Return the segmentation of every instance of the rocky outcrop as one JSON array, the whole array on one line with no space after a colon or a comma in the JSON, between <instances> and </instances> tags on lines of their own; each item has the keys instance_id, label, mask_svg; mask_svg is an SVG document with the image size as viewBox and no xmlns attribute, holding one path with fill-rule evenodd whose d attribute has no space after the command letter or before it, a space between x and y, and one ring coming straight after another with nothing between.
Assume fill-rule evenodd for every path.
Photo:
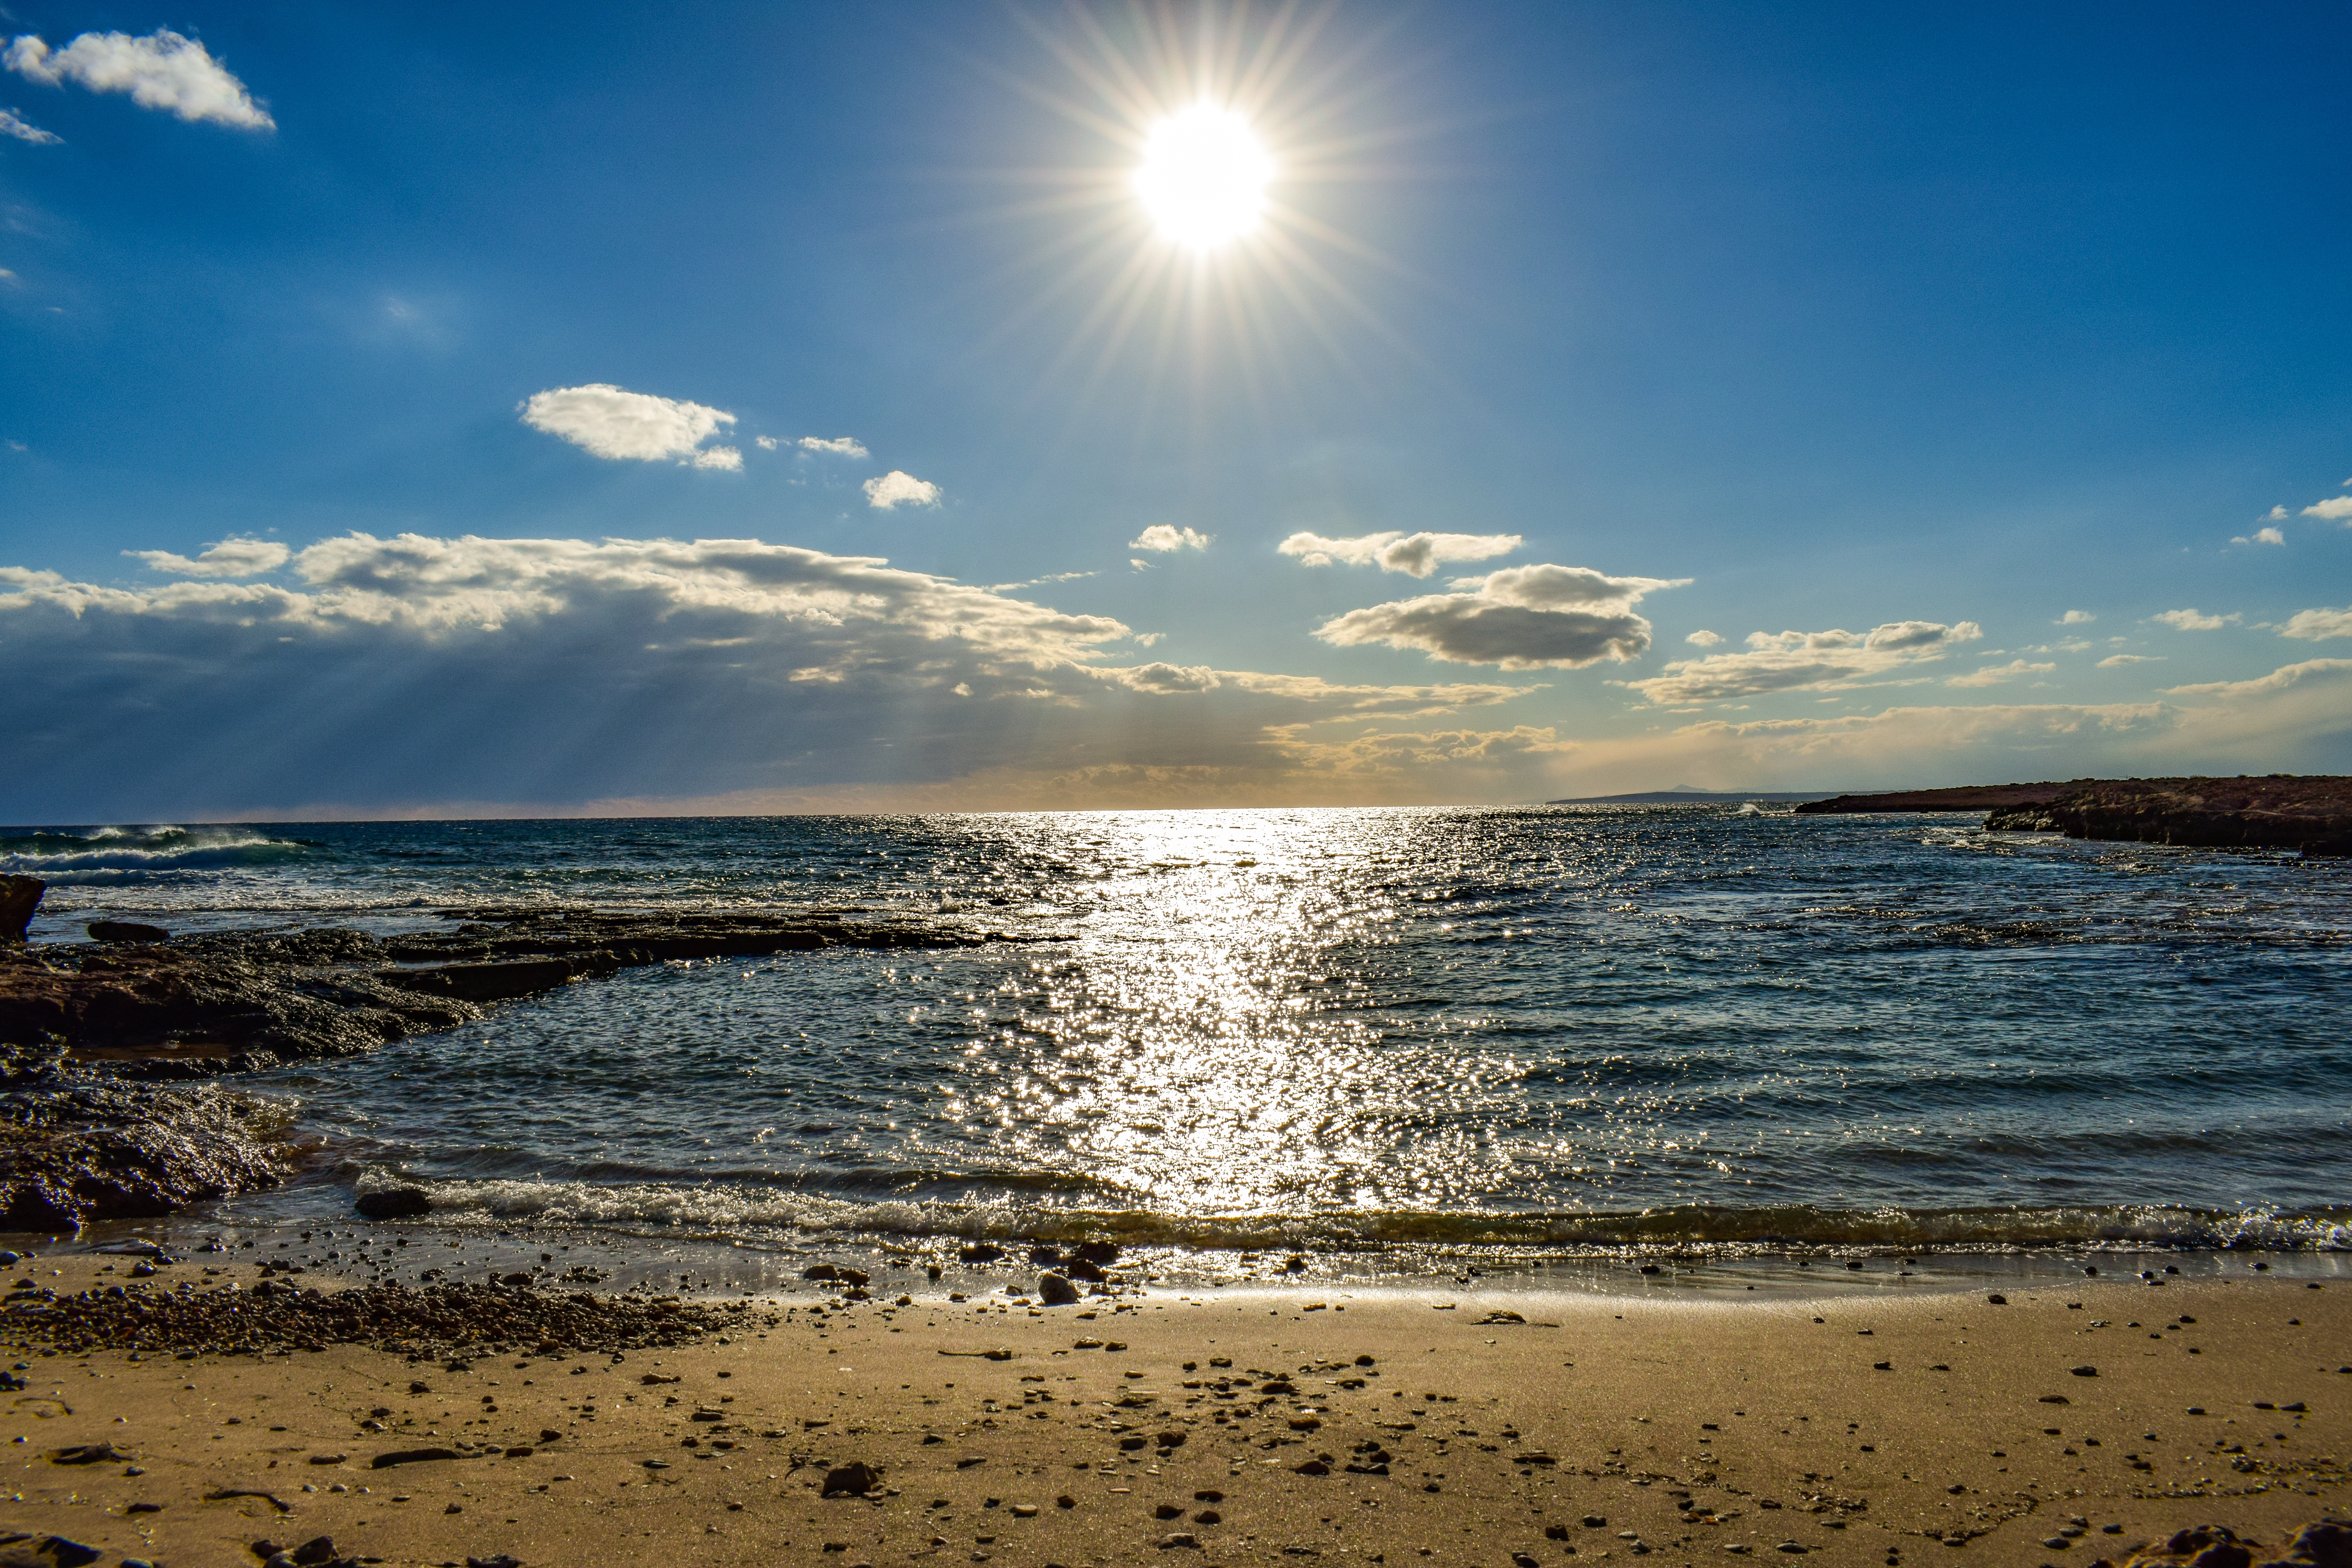
<instances>
[{"instance_id":1,"label":"rocky outcrop","mask_svg":"<svg viewBox=\"0 0 2352 1568\"><path fill-rule=\"evenodd\" d=\"M1957 787L1951 789L1842 795L1797 806L1801 815L1986 810L1985 828L1991 831L2056 831L2076 838L2217 847L2296 849L2311 855L2352 856L2352 779L2342 775L2277 775L2101 780Z\"/></svg>"},{"instance_id":2,"label":"rocky outcrop","mask_svg":"<svg viewBox=\"0 0 2352 1568\"><path fill-rule=\"evenodd\" d=\"M481 1016L481 1007L655 963L853 946L895 948L970 945L1003 939L990 931L910 921L699 915L661 916L534 910L480 910L452 930L383 939L351 930L210 933L126 944L56 944L0 950L0 1047L31 1047L59 1040L70 1062L112 1064L117 1075L180 1079L353 1054L409 1035L446 1028Z\"/></svg>"},{"instance_id":3,"label":"rocky outcrop","mask_svg":"<svg viewBox=\"0 0 2352 1568\"><path fill-rule=\"evenodd\" d=\"M40 902L47 885L38 879L16 875L0 876L0 945L22 945L26 928Z\"/></svg>"},{"instance_id":4,"label":"rocky outcrop","mask_svg":"<svg viewBox=\"0 0 2352 1568\"><path fill-rule=\"evenodd\" d=\"M2080 780L2070 783L2015 784L1875 794L1844 795L1799 804L1794 810L1801 815L1826 815L1905 812L1979 811L2043 805L2097 781Z\"/></svg>"},{"instance_id":5,"label":"rocky outcrop","mask_svg":"<svg viewBox=\"0 0 2352 1568\"><path fill-rule=\"evenodd\" d=\"M2088 782L2046 802L1991 811L1984 825L1989 831L2056 831L2081 839L2215 847L2294 849L2318 856L2352 856L2352 778L2274 775L2259 777L2156 779Z\"/></svg>"},{"instance_id":6,"label":"rocky outcrop","mask_svg":"<svg viewBox=\"0 0 2352 1568\"><path fill-rule=\"evenodd\" d=\"M0 1231L65 1234L99 1220L162 1216L195 1203L277 1185L282 1173L272 1147L283 1122L276 1109L214 1089L161 1089L119 1085L84 1085L45 1091L18 1091L0 1101Z\"/></svg>"}]
</instances>

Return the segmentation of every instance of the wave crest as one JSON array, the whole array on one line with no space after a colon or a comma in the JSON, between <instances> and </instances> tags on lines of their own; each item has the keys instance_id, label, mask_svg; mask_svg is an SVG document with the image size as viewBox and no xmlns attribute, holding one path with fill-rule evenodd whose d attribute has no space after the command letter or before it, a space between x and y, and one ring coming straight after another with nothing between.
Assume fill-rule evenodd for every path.
<instances>
[{"instance_id":1,"label":"wave crest","mask_svg":"<svg viewBox=\"0 0 2352 1568\"><path fill-rule=\"evenodd\" d=\"M281 865L307 857L312 847L299 840L278 838L250 828L230 826L193 827L166 826L47 828L0 836L0 872L35 876L58 885L144 880L178 872Z\"/></svg>"}]
</instances>

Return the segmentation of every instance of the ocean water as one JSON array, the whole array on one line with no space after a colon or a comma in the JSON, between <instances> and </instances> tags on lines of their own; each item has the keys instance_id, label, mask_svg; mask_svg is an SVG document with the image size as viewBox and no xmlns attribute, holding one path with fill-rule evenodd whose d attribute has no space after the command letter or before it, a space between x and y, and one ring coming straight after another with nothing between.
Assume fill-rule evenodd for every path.
<instances>
[{"instance_id":1,"label":"ocean water","mask_svg":"<svg viewBox=\"0 0 2352 1568\"><path fill-rule=\"evenodd\" d=\"M501 1006L482 1025L239 1082L286 1103L304 1171L289 1188L224 1205L206 1223L328 1224L349 1215L355 1189L396 1173L428 1184L438 1226L778 1247L1110 1235L1172 1258L1309 1247L1378 1270L1383 1259L1784 1256L1819 1248L1996 1254L2252 1247L2313 1258L2352 1247L2352 865L1983 832L1973 816L1796 816L1780 808L1687 805L13 829L0 832L0 866L52 882L35 937L66 941L103 914L180 929L343 922L382 931L433 925L470 903L928 913L1028 940L940 952L843 951L659 965Z\"/></svg>"}]
</instances>

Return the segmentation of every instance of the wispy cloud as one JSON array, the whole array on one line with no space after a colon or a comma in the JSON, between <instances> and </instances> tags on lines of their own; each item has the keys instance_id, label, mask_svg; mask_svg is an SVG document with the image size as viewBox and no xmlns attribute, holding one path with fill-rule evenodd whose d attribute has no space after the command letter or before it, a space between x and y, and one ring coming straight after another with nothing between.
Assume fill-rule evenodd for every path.
<instances>
[{"instance_id":1,"label":"wispy cloud","mask_svg":"<svg viewBox=\"0 0 2352 1568\"><path fill-rule=\"evenodd\" d=\"M1729 700L1786 690L1832 689L1851 685L1912 665L1941 659L1952 647L1981 638L1981 627L1969 620L1951 625L1915 620L1881 625L1862 635L1840 629L1814 632L1751 633L1746 650L1669 663L1660 676L1623 683L1657 703L1672 706Z\"/></svg>"},{"instance_id":2,"label":"wispy cloud","mask_svg":"<svg viewBox=\"0 0 2352 1568\"><path fill-rule=\"evenodd\" d=\"M2147 662L2163 662L2163 656L2149 656L2119 652L2098 660L2098 668L2122 668Z\"/></svg>"},{"instance_id":3,"label":"wispy cloud","mask_svg":"<svg viewBox=\"0 0 2352 1568\"><path fill-rule=\"evenodd\" d=\"M2203 614L2192 607L2158 612L2147 619L2184 631L2208 631L2219 629L2240 619L2240 616L2235 613L2224 616Z\"/></svg>"},{"instance_id":4,"label":"wispy cloud","mask_svg":"<svg viewBox=\"0 0 2352 1568\"><path fill-rule=\"evenodd\" d=\"M19 112L12 109L0 109L0 135L38 145L61 144L61 137L27 122Z\"/></svg>"},{"instance_id":5,"label":"wispy cloud","mask_svg":"<svg viewBox=\"0 0 2352 1568\"><path fill-rule=\"evenodd\" d=\"M1542 564L1501 570L1481 578L1456 579L1455 593L1431 595L1348 612L1316 628L1315 636L1337 646L1382 645L1417 650L1442 661L1497 666L1504 668L1578 668L1603 660L1624 661L1645 654L1651 644L1652 625L1632 608L1647 594L1686 584L1691 580L1612 576L1588 568Z\"/></svg>"},{"instance_id":6,"label":"wispy cloud","mask_svg":"<svg viewBox=\"0 0 2352 1568\"><path fill-rule=\"evenodd\" d=\"M1426 578L1442 563L1486 560L1518 549L1523 538L1515 534L1472 535L1460 533L1386 531L1351 538L1330 538L1301 531L1286 538L1277 547L1280 554L1296 557L1307 566L1377 564L1382 571Z\"/></svg>"},{"instance_id":7,"label":"wispy cloud","mask_svg":"<svg viewBox=\"0 0 2352 1568\"><path fill-rule=\"evenodd\" d=\"M1986 667L1969 673L1948 679L1945 684L1957 688L1985 688L2027 676L2053 672L2056 667L2051 662L2031 662L2020 658L2005 665Z\"/></svg>"},{"instance_id":8,"label":"wispy cloud","mask_svg":"<svg viewBox=\"0 0 2352 1568\"><path fill-rule=\"evenodd\" d=\"M165 551L127 551L123 554L144 562L151 570L168 574L204 578L246 578L268 574L284 565L291 554L288 546L273 541L234 537L214 543L194 559Z\"/></svg>"},{"instance_id":9,"label":"wispy cloud","mask_svg":"<svg viewBox=\"0 0 2352 1568\"><path fill-rule=\"evenodd\" d=\"M2284 545L2284 536L2281 530L2273 526L2265 526L2259 529L2251 536L2234 536L2231 541L2232 544L2248 545L2259 544L2267 545Z\"/></svg>"},{"instance_id":10,"label":"wispy cloud","mask_svg":"<svg viewBox=\"0 0 2352 1568\"><path fill-rule=\"evenodd\" d=\"M1189 527L1181 528L1166 524L1157 524L1146 528L1134 539L1129 542L1129 548L1159 552L1168 552L1186 550L1205 551L1215 536L1201 533Z\"/></svg>"},{"instance_id":11,"label":"wispy cloud","mask_svg":"<svg viewBox=\"0 0 2352 1568\"><path fill-rule=\"evenodd\" d=\"M2319 640L2352 636L2352 608L2331 608L2320 607L2296 612L2280 629L2282 635L2292 638Z\"/></svg>"},{"instance_id":12,"label":"wispy cloud","mask_svg":"<svg viewBox=\"0 0 2352 1568\"><path fill-rule=\"evenodd\" d=\"M207 121L251 131L273 131L275 122L238 79L199 42L166 29L138 37L120 32L80 34L62 49L54 49L36 35L16 37L0 58L6 68L33 81L58 87L70 79L92 91L128 93L140 107L167 110L188 121Z\"/></svg>"},{"instance_id":13,"label":"wispy cloud","mask_svg":"<svg viewBox=\"0 0 2352 1568\"><path fill-rule=\"evenodd\" d=\"M807 437L799 438L795 446L809 453L840 457L855 459L865 459L870 457L868 449L856 438L845 436L832 438Z\"/></svg>"},{"instance_id":14,"label":"wispy cloud","mask_svg":"<svg viewBox=\"0 0 2352 1568\"><path fill-rule=\"evenodd\" d=\"M703 447L702 444L736 418L732 414L698 403L627 391L609 384L589 384L536 393L520 405L520 418L526 425L565 440L604 459L650 461L674 458L688 467L740 469L740 451L730 447Z\"/></svg>"},{"instance_id":15,"label":"wispy cloud","mask_svg":"<svg viewBox=\"0 0 2352 1568\"><path fill-rule=\"evenodd\" d=\"M941 490L937 484L917 479L904 471L894 469L882 476L866 480L862 488L871 508L878 510L892 510L903 505L935 507L940 504Z\"/></svg>"},{"instance_id":16,"label":"wispy cloud","mask_svg":"<svg viewBox=\"0 0 2352 1568\"><path fill-rule=\"evenodd\" d=\"M2078 609L2069 609L2053 624L2064 626L2085 625L2095 622L2097 617L2093 613Z\"/></svg>"}]
</instances>

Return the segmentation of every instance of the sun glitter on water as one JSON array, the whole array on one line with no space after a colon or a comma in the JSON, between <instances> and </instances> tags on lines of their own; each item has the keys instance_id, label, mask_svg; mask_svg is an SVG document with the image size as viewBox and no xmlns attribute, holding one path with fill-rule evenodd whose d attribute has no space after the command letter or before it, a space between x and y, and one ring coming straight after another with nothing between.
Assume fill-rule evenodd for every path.
<instances>
[{"instance_id":1,"label":"sun glitter on water","mask_svg":"<svg viewBox=\"0 0 2352 1568\"><path fill-rule=\"evenodd\" d=\"M1134 174L1135 189L1155 223L1168 238L1195 250L1212 249L1249 234L1260 222L1276 166L1241 114L1205 101L1176 113L1156 126L1146 140L1142 163Z\"/></svg>"}]
</instances>

